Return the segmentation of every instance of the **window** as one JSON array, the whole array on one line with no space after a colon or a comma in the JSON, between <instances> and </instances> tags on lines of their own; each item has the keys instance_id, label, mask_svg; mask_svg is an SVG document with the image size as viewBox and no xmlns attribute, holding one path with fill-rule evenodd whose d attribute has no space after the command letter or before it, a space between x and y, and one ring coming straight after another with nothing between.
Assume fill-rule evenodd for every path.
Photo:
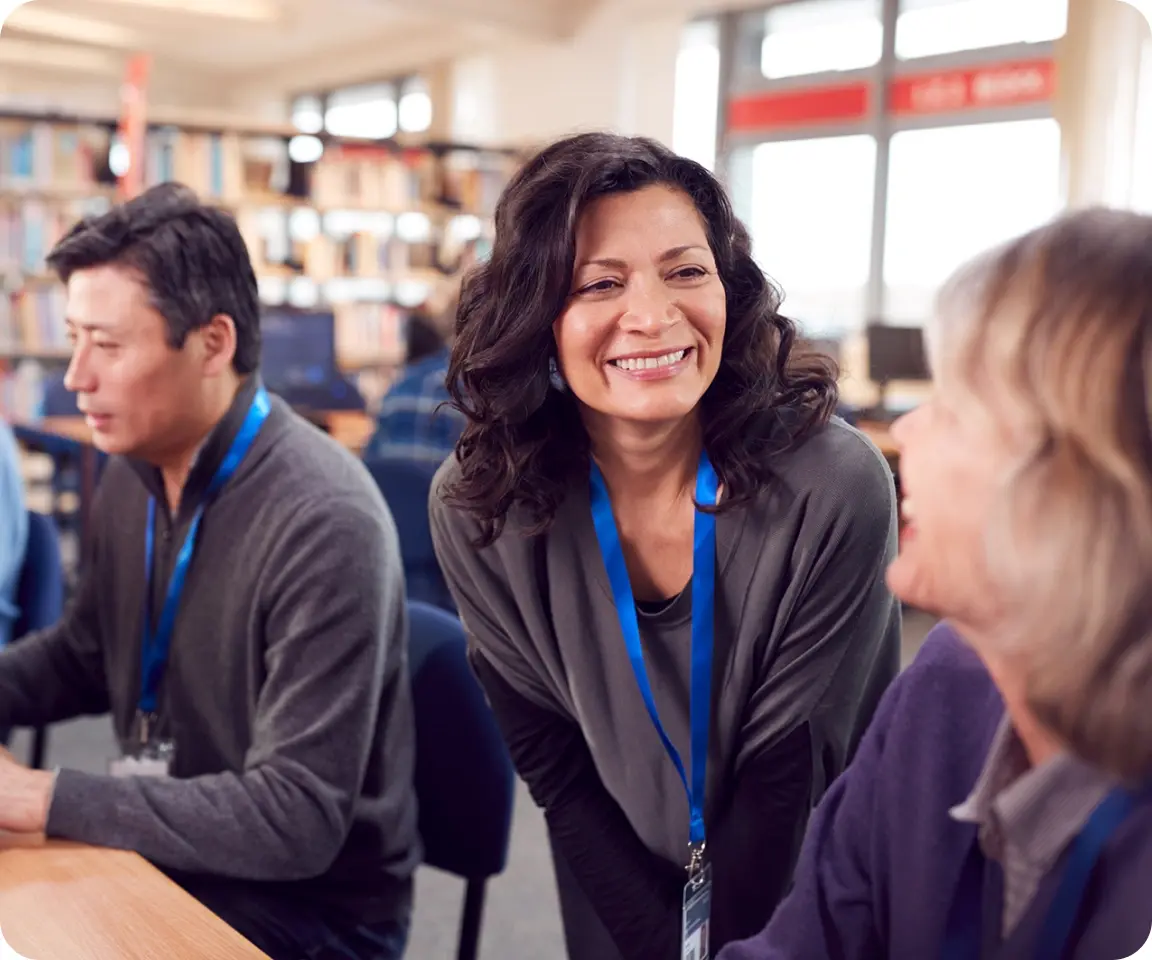
<instances>
[{"instance_id":1,"label":"window","mask_svg":"<svg viewBox=\"0 0 1152 960\"><path fill-rule=\"evenodd\" d=\"M763 16L763 38L760 50L760 68L764 77L774 79L833 71L843 71L871 67L879 61L882 50L881 0L802 0L773 6Z\"/></svg>"},{"instance_id":2,"label":"window","mask_svg":"<svg viewBox=\"0 0 1152 960\"><path fill-rule=\"evenodd\" d=\"M1141 67L1137 102L1132 171L1132 207L1141 213L1152 214L1152 37L1144 42L1141 60Z\"/></svg>"},{"instance_id":3,"label":"window","mask_svg":"<svg viewBox=\"0 0 1152 960\"><path fill-rule=\"evenodd\" d=\"M876 143L871 135L852 136L764 143L752 148L749 228L752 234L756 260L785 291L784 314L800 322L807 336L834 335L860 326L864 318L870 262Z\"/></svg>"},{"instance_id":4,"label":"window","mask_svg":"<svg viewBox=\"0 0 1152 960\"><path fill-rule=\"evenodd\" d=\"M327 99L324 123L327 132L336 136L372 139L381 139L395 136L398 126L398 112L395 89L392 84L376 84L349 88L332 93Z\"/></svg>"},{"instance_id":5,"label":"window","mask_svg":"<svg viewBox=\"0 0 1152 960\"><path fill-rule=\"evenodd\" d=\"M902 0L896 31L896 53L899 58L908 59L1009 44L1032 43L1055 40L1066 32L1068 0Z\"/></svg>"},{"instance_id":6,"label":"window","mask_svg":"<svg viewBox=\"0 0 1152 960\"><path fill-rule=\"evenodd\" d=\"M685 30L676 65L672 146L676 153L694 160L711 169L715 167L720 68L719 27L715 19L692 22Z\"/></svg>"},{"instance_id":7,"label":"window","mask_svg":"<svg viewBox=\"0 0 1152 960\"><path fill-rule=\"evenodd\" d=\"M419 133L428 130L431 125L433 110L432 100L425 82L420 77L412 77L403 84L398 108L399 126L404 132Z\"/></svg>"},{"instance_id":8,"label":"window","mask_svg":"<svg viewBox=\"0 0 1152 960\"><path fill-rule=\"evenodd\" d=\"M303 134L317 134L322 132L324 125L323 104L321 98L317 96L301 96L294 100L292 106L292 125Z\"/></svg>"},{"instance_id":9,"label":"window","mask_svg":"<svg viewBox=\"0 0 1152 960\"><path fill-rule=\"evenodd\" d=\"M401 81L366 84L341 89L324 94L299 95L291 102L291 123L303 135L314 135L326 132L335 136L363 139L384 139L394 137L398 132L423 133L432 126L433 102L426 82L420 76L410 76ZM302 154L315 149L298 137L301 141L297 148Z\"/></svg>"},{"instance_id":10,"label":"window","mask_svg":"<svg viewBox=\"0 0 1152 960\"><path fill-rule=\"evenodd\" d=\"M891 145L884 280L886 321L922 323L930 314L936 290L954 269L983 250L1032 229L1054 216L1060 205L1060 131L1056 120L1043 119L906 131L894 135Z\"/></svg>"}]
</instances>

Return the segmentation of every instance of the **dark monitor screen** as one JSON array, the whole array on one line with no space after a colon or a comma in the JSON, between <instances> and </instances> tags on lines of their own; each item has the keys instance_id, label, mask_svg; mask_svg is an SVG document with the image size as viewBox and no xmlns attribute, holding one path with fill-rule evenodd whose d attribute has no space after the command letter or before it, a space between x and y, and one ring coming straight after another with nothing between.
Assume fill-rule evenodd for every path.
<instances>
[{"instance_id":1,"label":"dark monitor screen","mask_svg":"<svg viewBox=\"0 0 1152 960\"><path fill-rule=\"evenodd\" d=\"M324 386L338 376L335 352L335 322L333 312L270 308L265 310L262 320L262 375L269 390L275 393L285 394Z\"/></svg>"},{"instance_id":2,"label":"dark monitor screen","mask_svg":"<svg viewBox=\"0 0 1152 960\"><path fill-rule=\"evenodd\" d=\"M871 324L867 330L869 378L876 383L887 383L893 381L921 381L931 379L927 362L922 327L900 327L881 324Z\"/></svg>"}]
</instances>

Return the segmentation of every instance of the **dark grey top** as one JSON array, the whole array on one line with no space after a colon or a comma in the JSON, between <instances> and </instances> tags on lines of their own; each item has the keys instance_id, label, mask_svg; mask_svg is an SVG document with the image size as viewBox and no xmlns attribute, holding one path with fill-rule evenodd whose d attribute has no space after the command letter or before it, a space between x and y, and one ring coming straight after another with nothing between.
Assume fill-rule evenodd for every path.
<instances>
[{"instance_id":1,"label":"dark grey top","mask_svg":"<svg viewBox=\"0 0 1152 960\"><path fill-rule=\"evenodd\" d=\"M840 771L899 661L900 610L885 586L884 572L896 549L896 505L891 472L880 454L862 434L837 419L775 464L778 480L755 501L718 517L714 681L707 804L720 803L740 764L807 721L813 737L816 795ZM686 858L689 816L685 790L646 712L623 643L612 595L591 518L587 480L575 481L549 532L531 539L517 531L515 517L494 545L476 550L477 523L467 514L441 502L437 490L459 468L453 458L440 469L429 507L436 550L474 648L526 699L578 721L604 784L648 849L678 864ZM691 591L685 590L666 610L639 617L645 655L661 720L682 757L688 757Z\"/></svg>"},{"instance_id":2,"label":"dark grey top","mask_svg":"<svg viewBox=\"0 0 1152 960\"><path fill-rule=\"evenodd\" d=\"M132 849L168 869L276 884L310 899L337 903L368 922L405 916L410 908L411 876L420 856L413 788L414 737L406 662L407 627L399 549L392 516L361 463L274 397L272 411L234 478L205 512L176 623L159 708L161 728L175 739L174 777L118 779L62 769L58 774L48 822L48 834L104 846ZM105 469L95 510L94 545L83 584L60 625L0 651L0 725L37 725L110 710L117 734L127 739L139 696L146 510L150 492L158 496L157 583L164 583L201 495L247 411L255 382L248 381L230 412L206 442L186 486L180 513L169 521L157 470L114 457Z\"/></svg>"}]
</instances>

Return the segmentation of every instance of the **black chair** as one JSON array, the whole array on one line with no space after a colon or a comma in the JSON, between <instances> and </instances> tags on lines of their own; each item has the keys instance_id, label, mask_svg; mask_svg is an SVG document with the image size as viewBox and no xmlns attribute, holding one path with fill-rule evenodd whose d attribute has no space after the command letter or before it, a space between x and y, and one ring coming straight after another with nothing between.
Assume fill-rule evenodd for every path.
<instances>
[{"instance_id":1,"label":"black chair","mask_svg":"<svg viewBox=\"0 0 1152 960\"><path fill-rule=\"evenodd\" d=\"M445 581L433 548L428 512L428 502L433 478L437 469L437 465L394 459L377 459L365 460L367 467L389 507L397 527L406 582L408 599L427 603L455 614L456 608Z\"/></svg>"},{"instance_id":2,"label":"black chair","mask_svg":"<svg viewBox=\"0 0 1152 960\"><path fill-rule=\"evenodd\" d=\"M51 627L61 619L64 607L65 582L56 525L48 516L30 511L27 543L16 600L20 612L13 634L15 640L37 631ZM43 768L47 745L47 731L45 727L38 727L34 730L30 765L38 769Z\"/></svg>"},{"instance_id":3,"label":"black chair","mask_svg":"<svg viewBox=\"0 0 1152 960\"><path fill-rule=\"evenodd\" d=\"M410 638L410 672L415 718L417 755L415 779L425 863L463 878L467 882L456 960L475 960L478 951L487 880L506 869L514 799L514 770L491 711L467 661L463 629L457 617L418 600L408 603Z\"/></svg>"}]
</instances>

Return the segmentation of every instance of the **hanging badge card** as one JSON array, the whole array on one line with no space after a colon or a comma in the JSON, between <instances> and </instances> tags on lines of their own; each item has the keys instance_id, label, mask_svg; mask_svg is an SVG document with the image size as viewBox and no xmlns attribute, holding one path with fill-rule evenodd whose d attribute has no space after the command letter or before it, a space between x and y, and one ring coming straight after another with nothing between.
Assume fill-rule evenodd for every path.
<instances>
[{"instance_id":1,"label":"hanging badge card","mask_svg":"<svg viewBox=\"0 0 1152 960\"><path fill-rule=\"evenodd\" d=\"M685 886L683 908L682 947L682 960L709 960L711 955L709 942L711 897L712 893L711 872L710 866L706 866L702 872Z\"/></svg>"},{"instance_id":2,"label":"hanging badge card","mask_svg":"<svg viewBox=\"0 0 1152 960\"><path fill-rule=\"evenodd\" d=\"M169 777L171 767L169 755L156 755L126 756L109 762L109 772L111 776L120 778L129 777Z\"/></svg>"}]
</instances>

